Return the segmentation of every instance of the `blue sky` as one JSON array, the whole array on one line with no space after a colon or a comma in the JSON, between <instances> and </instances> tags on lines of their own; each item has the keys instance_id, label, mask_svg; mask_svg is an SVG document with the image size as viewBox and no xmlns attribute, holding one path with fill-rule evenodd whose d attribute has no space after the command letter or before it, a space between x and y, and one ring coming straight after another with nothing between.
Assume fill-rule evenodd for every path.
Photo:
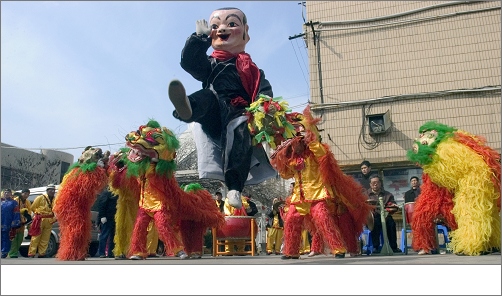
<instances>
[{"instance_id":1,"label":"blue sky","mask_svg":"<svg viewBox=\"0 0 502 296\"><path fill-rule=\"evenodd\" d=\"M167 83L174 78L181 79L189 94L201 88L201 84L184 71L179 65L181 51L187 37L194 32L196 19L207 19L214 9L229 6L239 7L247 15L251 40L246 47L254 62L264 71L274 90L274 96L281 96L289 102L294 111L302 111L309 99L309 87L307 50L302 38L291 40L287 38L303 32L302 8L298 1L155 1L149 2L131 1L76 1L51 2L1 1L1 142L19 147L41 149L58 148L75 156L75 162L85 146L92 145L114 152L121 147L127 133L152 118L180 135L188 126L172 117L173 108L167 96Z\"/></svg>"}]
</instances>

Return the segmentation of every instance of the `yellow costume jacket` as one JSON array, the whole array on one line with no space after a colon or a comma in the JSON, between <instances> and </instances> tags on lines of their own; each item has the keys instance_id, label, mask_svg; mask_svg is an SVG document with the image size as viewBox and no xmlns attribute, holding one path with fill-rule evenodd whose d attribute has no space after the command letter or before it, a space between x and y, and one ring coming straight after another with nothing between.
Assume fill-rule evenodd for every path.
<instances>
[{"instance_id":1,"label":"yellow costume jacket","mask_svg":"<svg viewBox=\"0 0 502 296\"><path fill-rule=\"evenodd\" d=\"M305 152L303 157L295 157L288 163L289 171L280 174L282 178L287 179L294 177L296 182L291 197L290 204L294 205L300 214L304 215L310 213L310 205L312 202L330 199L334 195L331 187L327 188L324 186L320 172L320 166L318 159L327 153L320 141L313 141L308 144L309 151ZM302 161L304 166L300 169L299 165Z\"/></svg>"}]
</instances>

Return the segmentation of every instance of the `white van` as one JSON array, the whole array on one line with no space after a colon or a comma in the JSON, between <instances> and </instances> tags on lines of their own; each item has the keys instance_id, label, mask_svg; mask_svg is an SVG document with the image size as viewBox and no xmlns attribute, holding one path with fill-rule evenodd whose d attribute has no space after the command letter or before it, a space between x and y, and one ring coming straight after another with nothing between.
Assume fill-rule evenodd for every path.
<instances>
[{"instance_id":1,"label":"white van","mask_svg":"<svg viewBox=\"0 0 502 296\"><path fill-rule=\"evenodd\" d=\"M98 250L99 244L99 230L97 218L99 213L95 210L96 206L96 202L91 209L91 220L92 224L91 235L91 240L88 253L91 257L95 256ZM51 236L49 240L48 247L46 253L46 257L53 257L57 252L59 245L60 240L59 233L59 225L57 221L52 227ZM30 243L31 238L28 234L29 224L25 228L24 237L23 241L20 247L19 252L23 257L28 257L28 250ZM46 187L30 188L30 194L28 200L32 203L38 196L46 193ZM59 185L56 185L56 196L59 188ZM18 192L22 192L19 189Z\"/></svg>"}]
</instances>

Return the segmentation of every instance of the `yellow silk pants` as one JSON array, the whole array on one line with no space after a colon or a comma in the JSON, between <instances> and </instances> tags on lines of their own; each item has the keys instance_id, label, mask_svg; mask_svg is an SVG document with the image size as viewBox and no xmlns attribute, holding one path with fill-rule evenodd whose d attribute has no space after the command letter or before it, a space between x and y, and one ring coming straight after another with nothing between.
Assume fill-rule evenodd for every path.
<instances>
[{"instance_id":1,"label":"yellow silk pants","mask_svg":"<svg viewBox=\"0 0 502 296\"><path fill-rule=\"evenodd\" d=\"M300 254L305 253L310 253L310 243L308 237L308 232L305 228L301 233L302 238L300 248Z\"/></svg>"},{"instance_id":2,"label":"yellow silk pants","mask_svg":"<svg viewBox=\"0 0 502 296\"><path fill-rule=\"evenodd\" d=\"M280 253L281 251L281 246L283 238L284 232L285 231L281 228L271 228L268 228L267 244L266 248L267 252L271 252Z\"/></svg>"},{"instance_id":3,"label":"yellow silk pants","mask_svg":"<svg viewBox=\"0 0 502 296\"><path fill-rule=\"evenodd\" d=\"M45 256L47 250L48 244L51 234L52 225L51 222L54 218L42 218L41 225L41 234L37 236L32 236L30 243L28 254L30 256L36 255L37 251L40 256Z\"/></svg>"},{"instance_id":4,"label":"yellow silk pants","mask_svg":"<svg viewBox=\"0 0 502 296\"><path fill-rule=\"evenodd\" d=\"M147 230L148 230L147 239L147 250L149 255L152 254L156 254L157 252L158 243L159 237L158 232L152 220L149 224Z\"/></svg>"}]
</instances>

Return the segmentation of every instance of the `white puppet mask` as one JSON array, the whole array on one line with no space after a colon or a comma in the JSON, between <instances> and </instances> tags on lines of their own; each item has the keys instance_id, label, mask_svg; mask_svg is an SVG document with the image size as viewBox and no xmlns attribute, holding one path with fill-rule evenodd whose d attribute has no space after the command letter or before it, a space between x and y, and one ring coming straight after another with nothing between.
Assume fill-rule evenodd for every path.
<instances>
[{"instance_id":1,"label":"white puppet mask","mask_svg":"<svg viewBox=\"0 0 502 296\"><path fill-rule=\"evenodd\" d=\"M246 18L243 12L238 9L232 8L227 8L229 9L216 10L212 13L209 19L209 25L211 29L211 33L210 36L212 40L212 45L213 49L226 51L233 54L237 54L245 50L245 46L249 40L248 29Z\"/></svg>"}]
</instances>

